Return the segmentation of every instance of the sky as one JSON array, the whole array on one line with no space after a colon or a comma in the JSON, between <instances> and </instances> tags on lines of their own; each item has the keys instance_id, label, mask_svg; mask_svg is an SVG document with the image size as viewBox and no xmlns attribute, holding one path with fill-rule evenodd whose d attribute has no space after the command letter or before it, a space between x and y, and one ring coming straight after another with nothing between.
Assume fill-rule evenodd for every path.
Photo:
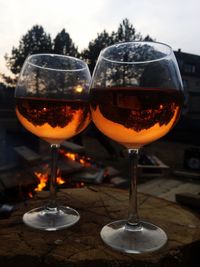
<instances>
[{"instance_id":1,"label":"sky","mask_svg":"<svg viewBox=\"0 0 200 267\"><path fill-rule=\"evenodd\" d=\"M11 56L12 47L18 47L20 39L36 24L43 26L45 31L51 35L52 39L64 28L70 35L73 41L80 51L88 46L89 42L97 37L97 33L101 33L105 29L110 33L116 30L124 18L128 18L134 28L144 36L148 34L157 41L167 43L175 50L180 49L184 52L200 55L200 0L102 0L0 0L0 73L7 73L4 57L6 53Z\"/></svg>"}]
</instances>

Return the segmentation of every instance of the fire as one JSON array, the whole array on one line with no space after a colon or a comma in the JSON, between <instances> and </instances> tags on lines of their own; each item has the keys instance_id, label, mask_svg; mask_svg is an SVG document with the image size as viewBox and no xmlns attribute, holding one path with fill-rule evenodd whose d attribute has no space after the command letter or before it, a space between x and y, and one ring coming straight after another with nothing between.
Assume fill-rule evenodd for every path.
<instances>
[{"instance_id":1,"label":"fire","mask_svg":"<svg viewBox=\"0 0 200 267\"><path fill-rule=\"evenodd\" d=\"M68 152L64 152L64 156L74 161L76 161L76 155L73 153ZM61 151L61 153L62 153L62 152Z\"/></svg>"},{"instance_id":2,"label":"fire","mask_svg":"<svg viewBox=\"0 0 200 267\"><path fill-rule=\"evenodd\" d=\"M61 185L65 183L65 182L61 176L58 176L57 179L57 184L60 184Z\"/></svg>"},{"instance_id":3,"label":"fire","mask_svg":"<svg viewBox=\"0 0 200 267\"><path fill-rule=\"evenodd\" d=\"M39 183L35 189L33 190L37 191L35 192L42 191L42 189L46 186L48 179L48 172L44 173L38 172L34 172L34 173L38 179L39 181Z\"/></svg>"},{"instance_id":4,"label":"fire","mask_svg":"<svg viewBox=\"0 0 200 267\"><path fill-rule=\"evenodd\" d=\"M44 166L42 171L35 171L34 173L37 178L39 182L39 183L35 189L33 190L37 192L40 191L42 191L47 185L50 173L49 166L48 164ZM78 162L85 167L91 167L91 160L89 157L83 156L82 156L77 153L66 152L64 149L60 149L59 151L61 155L73 161L77 161ZM62 178L60 170L58 168L57 175L57 184L61 185L67 182ZM75 186L77 188L84 187L84 183L82 182L78 182L80 183L76 183ZM69 180L70 182L70 179Z\"/></svg>"},{"instance_id":5,"label":"fire","mask_svg":"<svg viewBox=\"0 0 200 267\"><path fill-rule=\"evenodd\" d=\"M40 172L34 172L35 175L39 181L39 183L35 189L33 190L37 191L35 192L42 191L42 189L46 187L49 177L49 172L47 169L44 173ZM61 184L60 185L65 183L65 182L61 176L60 174L60 170L58 168L57 177L57 184Z\"/></svg>"},{"instance_id":6,"label":"fire","mask_svg":"<svg viewBox=\"0 0 200 267\"><path fill-rule=\"evenodd\" d=\"M85 156L82 156L77 153L66 152L64 149L60 149L59 153L60 151L60 155L61 154L65 157L74 161L77 161L78 162L85 167L91 167L90 158Z\"/></svg>"},{"instance_id":7,"label":"fire","mask_svg":"<svg viewBox=\"0 0 200 267\"><path fill-rule=\"evenodd\" d=\"M60 169L58 169L57 172L57 179L56 177L57 181L56 179L57 184L61 185L65 183L65 180L62 178Z\"/></svg>"}]
</instances>

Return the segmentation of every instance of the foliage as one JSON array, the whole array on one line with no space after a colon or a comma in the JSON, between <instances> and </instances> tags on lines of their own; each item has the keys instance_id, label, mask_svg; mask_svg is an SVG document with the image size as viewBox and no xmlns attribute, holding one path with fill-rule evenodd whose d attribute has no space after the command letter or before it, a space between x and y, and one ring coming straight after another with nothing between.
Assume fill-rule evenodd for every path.
<instances>
[{"instance_id":1,"label":"foliage","mask_svg":"<svg viewBox=\"0 0 200 267\"><path fill-rule=\"evenodd\" d=\"M118 28L116 32L115 31L110 34L105 30L98 34L96 38L90 42L87 49L83 50L81 54L79 53L77 48L73 42L69 34L64 29L59 33L58 33L53 41L51 40L51 36L45 32L42 26L36 25L31 28L26 34L22 36L18 47L13 47L10 57L7 53L5 56L6 62L8 67L13 74L12 77L4 74L0 74L2 79L7 85L12 86L16 85L17 78L19 74L23 64L27 56L31 54L40 53L53 53L73 56L83 58L88 64L91 71L92 72L95 66L96 62L101 50L106 47L115 43L122 42L141 40L152 41L153 39L148 35L143 38L141 34L137 33L135 29L128 19L124 19Z\"/></svg>"},{"instance_id":2,"label":"foliage","mask_svg":"<svg viewBox=\"0 0 200 267\"><path fill-rule=\"evenodd\" d=\"M35 25L22 37L19 43L19 47L13 47L11 52L11 56L5 55L5 60L6 58L7 65L10 70L14 75L13 77L4 74L0 74L2 79L7 85L12 86L16 86L17 78L19 74L25 60L27 56L31 54L42 53L53 53L73 56L78 57L79 55L77 47L74 44L68 33L64 29L59 33L58 33L53 41L51 40L51 36L45 32L42 26Z\"/></svg>"},{"instance_id":3,"label":"foliage","mask_svg":"<svg viewBox=\"0 0 200 267\"><path fill-rule=\"evenodd\" d=\"M153 41L153 40L148 34L147 36L143 38L141 34L136 32L135 28L133 26L126 17L119 26L116 32L113 32L110 34L105 30L101 33L97 35L97 38L90 42L88 48L89 49L84 50L82 54L83 60L84 58L87 62L89 66L91 72L92 72L95 66L96 62L101 50L106 47L115 43L124 42L135 41L139 41L143 40L148 41Z\"/></svg>"},{"instance_id":4,"label":"foliage","mask_svg":"<svg viewBox=\"0 0 200 267\"><path fill-rule=\"evenodd\" d=\"M89 43L88 49L87 49L82 52L82 56L87 62L89 66L91 72L92 72L95 66L96 62L101 50L107 46L114 44L114 41L113 34L109 35L105 29L102 33L98 34L97 38Z\"/></svg>"},{"instance_id":5,"label":"foliage","mask_svg":"<svg viewBox=\"0 0 200 267\"><path fill-rule=\"evenodd\" d=\"M6 55L5 58L7 62L7 66L8 66L12 73L16 74L20 74L19 73L24 62L27 56L31 54L41 53L52 52L52 46L51 39L50 35L46 34L42 26L35 25L35 26L31 27L33 28L26 33L21 39L18 48L14 47L13 48L11 54L11 56Z\"/></svg>"},{"instance_id":6,"label":"foliage","mask_svg":"<svg viewBox=\"0 0 200 267\"><path fill-rule=\"evenodd\" d=\"M14 88L17 82L17 76L12 77L8 75L1 73L0 74L0 80L2 80L2 84L6 85L4 86L12 87Z\"/></svg>"},{"instance_id":7,"label":"foliage","mask_svg":"<svg viewBox=\"0 0 200 267\"><path fill-rule=\"evenodd\" d=\"M64 28L60 33L57 34L54 40L53 45L53 52L57 54L67 55L69 56L78 57L79 55L77 47L76 48L71 38L70 37L69 33L66 32Z\"/></svg>"},{"instance_id":8,"label":"foliage","mask_svg":"<svg viewBox=\"0 0 200 267\"><path fill-rule=\"evenodd\" d=\"M137 40L137 41L142 40L142 37L140 33L136 33L136 31L132 24L131 25L129 21L126 17L119 26L117 32L115 34L115 43L122 42L134 41Z\"/></svg>"}]
</instances>

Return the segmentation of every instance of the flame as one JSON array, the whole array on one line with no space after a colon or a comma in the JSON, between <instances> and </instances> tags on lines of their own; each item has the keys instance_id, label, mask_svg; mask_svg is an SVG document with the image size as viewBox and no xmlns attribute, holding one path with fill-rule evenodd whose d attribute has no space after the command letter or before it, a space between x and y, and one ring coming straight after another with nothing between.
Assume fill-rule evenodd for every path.
<instances>
[{"instance_id":1,"label":"flame","mask_svg":"<svg viewBox=\"0 0 200 267\"><path fill-rule=\"evenodd\" d=\"M37 192L39 191L43 191L41 190L46 187L48 181L49 173L47 169L44 173L40 172L34 172L35 176L38 178L39 182L39 183L35 189L33 190ZM57 184L61 184L60 185L65 183L65 182L61 176L60 174L60 170L58 168L57 175Z\"/></svg>"},{"instance_id":2,"label":"flame","mask_svg":"<svg viewBox=\"0 0 200 267\"><path fill-rule=\"evenodd\" d=\"M58 185L59 183L61 185L65 183L65 180L62 178L60 169L58 169L57 172L57 180L56 180Z\"/></svg>"},{"instance_id":3,"label":"flame","mask_svg":"<svg viewBox=\"0 0 200 267\"><path fill-rule=\"evenodd\" d=\"M64 152L64 156L74 161L76 161L76 155L73 153L68 152Z\"/></svg>"},{"instance_id":4,"label":"flame","mask_svg":"<svg viewBox=\"0 0 200 267\"><path fill-rule=\"evenodd\" d=\"M37 191L35 192L42 191L42 189L46 186L48 179L48 172L44 173L38 172L34 172L34 173L38 179L39 181L39 183L35 189L33 190Z\"/></svg>"},{"instance_id":5,"label":"flame","mask_svg":"<svg viewBox=\"0 0 200 267\"><path fill-rule=\"evenodd\" d=\"M37 178L39 182L39 183L35 189L33 190L37 192L44 190L42 189L45 188L48 182L49 176L49 166L47 165L45 165L43 169L43 171L39 172L40 171L35 171L34 173ZM91 159L89 157L83 156L82 156L77 153L66 152L64 149L60 149L59 152L65 157L73 161L77 161L78 162L85 167L89 167L93 164L90 163ZM62 184L66 183L66 181L62 178L61 173L61 172L58 168L57 175L57 184L63 185ZM80 183L76 183L75 187L78 188L84 187L84 183L82 182L78 182ZM30 194L30 198L32 197Z\"/></svg>"},{"instance_id":6,"label":"flame","mask_svg":"<svg viewBox=\"0 0 200 267\"><path fill-rule=\"evenodd\" d=\"M78 162L85 167L89 167L91 166L90 159L89 157L83 156L82 156L77 153L66 152L64 149L61 149L59 150L60 154L61 154L65 157L72 160L72 161L76 161Z\"/></svg>"}]
</instances>

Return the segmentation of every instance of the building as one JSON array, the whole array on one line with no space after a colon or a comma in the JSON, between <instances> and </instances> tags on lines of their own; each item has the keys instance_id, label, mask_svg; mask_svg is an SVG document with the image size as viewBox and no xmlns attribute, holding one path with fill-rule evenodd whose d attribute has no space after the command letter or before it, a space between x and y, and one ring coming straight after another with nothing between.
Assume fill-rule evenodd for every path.
<instances>
[{"instance_id":1,"label":"building","mask_svg":"<svg viewBox=\"0 0 200 267\"><path fill-rule=\"evenodd\" d=\"M178 51L175 51L175 55L179 66L185 91L185 101L184 114L191 120L200 120L200 56L192 54L181 52L180 48Z\"/></svg>"}]
</instances>

